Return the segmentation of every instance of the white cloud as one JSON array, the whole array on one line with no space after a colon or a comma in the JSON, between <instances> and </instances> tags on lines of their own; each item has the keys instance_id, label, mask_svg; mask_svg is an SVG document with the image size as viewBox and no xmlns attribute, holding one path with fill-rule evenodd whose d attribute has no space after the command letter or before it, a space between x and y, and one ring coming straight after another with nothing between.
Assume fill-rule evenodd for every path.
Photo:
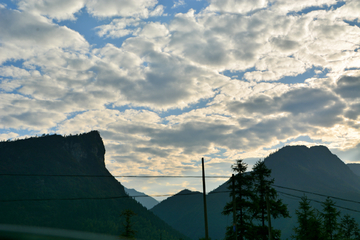
<instances>
[{"instance_id":1,"label":"white cloud","mask_svg":"<svg viewBox=\"0 0 360 240\"><path fill-rule=\"evenodd\" d=\"M143 28L138 34L138 36L148 38L158 38L162 37L164 38L168 36L169 32L167 28L164 24L160 24L159 22L151 22L147 24L143 27Z\"/></svg>"},{"instance_id":2,"label":"white cloud","mask_svg":"<svg viewBox=\"0 0 360 240\"><path fill-rule=\"evenodd\" d=\"M151 17L162 16L164 11L164 6L162 5L157 5L155 9L150 12L149 16Z\"/></svg>"},{"instance_id":3,"label":"white cloud","mask_svg":"<svg viewBox=\"0 0 360 240\"><path fill-rule=\"evenodd\" d=\"M21 10L34 14L38 14L59 20L64 20L69 19L74 20L77 18L73 15L85 6L86 0L20 0L17 4Z\"/></svg>"},{"instance_id":4,"label":"white cloud","mask_svg":"<svg viewBox=\"0 0 360 240\"><path fill-rule=\"evenodd\" d=\"M5 77L19 78L24 77L29 77L30 75L30 73L24 69L12 66L0 66L0 76Z\"/></svg>"},{"instance_id":5,"label":"white cloud","mask_svg":"<svg viewBox=\"0 0 360 240\"><path fill-rule=\"evenodd\" d=\"M174 1L174 6L173 4L172 8L176 8L180 6L182 6L186 4L184 0L176 0L178 1Z\"/></svg>"},{"instance_id":6,"label":"white cloud","mask_svg":"<svg viewBox=\"0 0 360 240\"><path fill-rule=\"evenodd\" d=\"M0 141L4 140L15 139L19 136L18 134L11 132L7 133L0 134Z\"/></svg>"},{"instance_id":7,"label":"white cloud","mask_svg":"<svg viewBox=\"0 0 360 240\"><path fill-rule=\"evenodd\" d=\"M118 38L126 36L134 33L138 31L138 28L140 23L140 19L138 18L122 18L118 19L114 19L110 24L104 25L99 26L94 29L98 30L97 34L101 37L105 37ZM128 27L132 27L134 29L129 29Z\"/></svg>"},{"instance_id":8,"label":"white cloud","mask_svg":"<svg viewBox=\"0 0 360 240\"><path fill-rule=\"evenodd\" d=\"M0 128L9 129L7 128L22 129L28 129L46 131L46 129L51 128L56 126L58 122L66 119L66 115L51 108L42 108L46 105L40 105L38 101L21 96L17 94L1 94L0 123Z\"/></svg>"},{"instance_id":9,"label":"white cloud","mask_svg":"<svg viewBox=\"0 0 360 240\"><path fill-rule=\"evenodd\" d=\"M276 1L272 1L272 5L271 8L272 8L276 11L281 11L281 13L296 12L300 12L305 9L307 8L314 7L324 7L331 6L337 3L337 0L305 0L295 1L297 2L290 0L274 0Z\"/></svg>"},{"instance_id":10,"label":"white cloud","mask_svg":"<svg viewBox=\"0 0 360 240\"><path fill-rule=\"evenodd\" d=\"M94 16L99 17L111 17L115 16L128 17L136 17L147 18L149 15L149 9L154 8L157 3L157 0L139 0L135 1L121 0L116 1L110 0L88 0L86 7L88 12Z\"/></svg>"},{"instance_id":11,"label":"white cloud","mask_svg":"<svg viewBox=\"0 0 360 240\"><path fill-rule=\"evenodd\" d=\"M154 22L144 23L141 19L137 18L121 18L119 19L115 19L109 24L99 26L94 29L98 30L97 34L101 37L120 38L128 35L141 36L147 38L153 38L157 37L159 41L163 40L158 37L166 37L169 32L165 25L158 22Z\"/></svg>"},{"instance_id":12,"label":"white cloud","mask_svg":"<svg viewBox=\"0 0 360 240\"><path fill-rule=\"evenodd\" d=\"M243 14L259 9L264 8L267 6L268 2L267 0L255 0L251 1L243 0L211 0L210 6L208 8L209 11L212 11L224 13L238 13Z\"/></svg>"},{"instance_id":13,"label":"white cloud","mask_svg":"<svg viewBox=\"0 0 360 240\"><path fill-rule=\"evenodd\" d=\"M356 0L345 1L347 3L335 11L337 16L347 20L360 22L359 21L359 14L358 14L360 10L360 2Z\"/></svg>"},{"instance_id":14,"label":"white cloud","mask_svg":"<svg viewBox=\"0 0 360 240\"><path fill-rule=\"evenodd\" d=\"M273 80L277 80L284 76L296 76L306 71L306 66L303 62L296 59L290 57L284 58L278 56L274 58L270 57L261 59L255 66L258 71L249 72L245 73L244 77L249 80L264 81Z\"/></svg>"},{"instance_id":15,"label":"white cloud","mask_svg":"<svg viewBox=\"0 0 360 240\"><path fill-rule=\"evenodd\" d=\"M161 5L156 6L158 0L139 0L135 1L121 0L114 1L110 0L21 0L17 2L17 4L21 10L28 12L32 14L45 16L52 19L63 20L76 20L76 14L84 8L93 16L104 18L117 16L122 17L136 17L147 18L150 16L160 16L163 12L163 6Z\"/></svg>"},{"instance_id":16,"label":"white cloud","mask_svg":"<svg viewBox=\"0 0 360 240\"><path fill-rule=\"evenodd\" d=\"M192 65L188 62L180 58L178 58L161 51L161 49L157 49L153 39L144 39L141 37L129 38L124 44L122 50L112 46L112 51L102 51L101 56L105 64L99 64L91 70L96 73L97 86L107 89L115 89L119 91L122 97L115 105L124 105L129 104L135 106L144 106L156 109L181 108L188 106L191 103L195 103L202 98L208 98L214 95L212 89L218 86L224 79L223 77L207 70ZM122 56L132 56L130 61L135 61L131 68L127 68L128 65L117 62L114 58L106 55L109 54L112 56L115 51L118 55L117 59L121 61ZM149 65L147 67L143 65L144 62Z\"/></svg>"},{"instance_id":17,"label":"white cloud","mask_svg":"<svg viewBox=\"0 0 360 240\"><path fill-rule=\"evenodd\" d=\"M359 75L358 70L360 62L359 45L360 29L356 26L352 26L342 20L356 21L357 1L349 1L337 9L320 10L316 8L307 13L293 14L312 6L324 7L332 5L337 1L272 1L268 7L268 1L212 1L207 9L200 12L191 9L186 13L177 13L168 23L154 17L164 14L164 7L155 1L24 1L18 1L22 11L0 8L0 62L23 59L12 66L0 66L0 128L25 129L46 132L54 129L63 134L86 132L98 128L105 143L107 166L114 173L149 174L184 174L197 172L195 164L204 155L217 154L221 148L221 156L209 160L210 172L216 167L226 172L233 159L244 157L263 157L270 151L264 150L285 142L291 142L302 136L330 143L332 148L349 149L359 144ZM95 17L110 23L88 29L96 30L104 44L97 48L88 44L84 37L74 30L54 24L53 20L75 19L82 6ZM304 74L297 84L288 84L277 79ZM3 137L20 136L16 131L8 130ZM317 75L308 77L309 69L315 70ZM127 38L116 46L119 37ZM167 182L155 182L164 188ZM222 74L238 75L228 78ZM169 186L182 187L169 182ZM155 18L149 20L144 19L151 16Z\"/></svg>"},{"instance_id":18,"label":"white cloud","mask_svg":"<svg viewBox=\"0 0 360 240\"><path fill-rule=\"evenodd\" d=\"M26 59L34 55L45 52L51 49L60 48L69 48L80 51L87 50L88 46L89 46L86 40L78 33L66 27L59 26L50 22L45 18L33 15L26 12L21 12L14 10L0 9L0 30L2 34L0 41L0 49L2 53L0 59L0 63L10 59Z\"/></svg>"}]
</instances>

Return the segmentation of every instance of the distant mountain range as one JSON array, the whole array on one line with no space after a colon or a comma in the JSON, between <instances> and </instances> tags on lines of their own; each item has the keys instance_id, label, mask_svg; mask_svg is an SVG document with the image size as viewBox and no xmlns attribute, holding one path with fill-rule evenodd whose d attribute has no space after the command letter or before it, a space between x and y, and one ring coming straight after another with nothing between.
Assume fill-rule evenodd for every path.
<instances>
[{"instance_id":1,"label":"distant mountain range","mask_svg":"<svg viewBox=\"0 0 360 240\"><path fill-rule=\"evenodd\" d=\"M58 228L119 235L124 231L125 216L121 215L124 210L131 209L136 215L131 218L132 227L136 232L136 237L142 239L187 239L184 235L176 231L124 192L124 188L108 171L105 167L104 159L105 149L99 132L93 131L85 134L64 137L59 135L51 135L7 142L0 142L0 224L9 224Z\"/></svg>"},{"instance_id":2,"label":"distant mountain range","mask_svg":"<svg viewBox=\"0 0 360 240\"><path fill-rule=\"evenodd\" d=\"M140 203L145 207L148 209L150 209L152 208L159 203L157 200L145 194L146 193L138 192L137 190L133 189L129 189L125 187L124 186L125 191L129 196L134 198L134 199Z\"/></svg>"},{"instance_id":3,"label":"distant mountain range","mask_svg":"<svg viewBox=\"0 0 360 240\"><path fill-rule=\"evenodd\" d=\"M265 158L265 163L272 171L272 176L275 180L275 187L283 201L287 205L292 218L286 219L273 220L273 225L277 228L282 230L282 239L290 238L293 228L296 224L296 218L295 211L298 207L299 197L303 196L307 192L311 192L348 199L356 200L360 199L360 178L353 173L355 166L348 166L332 153L325 146L316 146L309 148L305 146L287 146ZM202 197L199 192L192 192L188 190L184 190L158 204L151 210L157 215L176 229L193 239L198 239L204 236L204 215L203 210ZM230 200L226 182L207 195L209 231L209 236L213 239L223 239L225 235L225 227L232 225L232 216L225 216L221 214L224 206ZM335 199L338 205L360 211L360 204L339 201ZM324 201L325 197L307 193L308 198L319 201ZM348 213L355 217L360 224L360 217L355 214L351 211L340 209L342 213ZM321 209L321 204L312 201L312 205L316 208Z\"/></svg>"}]
</instances>

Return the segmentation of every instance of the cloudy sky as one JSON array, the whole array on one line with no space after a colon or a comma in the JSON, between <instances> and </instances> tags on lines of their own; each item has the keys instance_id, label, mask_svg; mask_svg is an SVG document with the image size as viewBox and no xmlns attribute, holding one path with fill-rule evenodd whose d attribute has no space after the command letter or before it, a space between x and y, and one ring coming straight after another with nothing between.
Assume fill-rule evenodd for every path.
<instances>
[{"instance_id":1,"label":"cloudy sky","mask_svg":"<svg viewBox=\"0 0 360 240\"><path fill-rule=\"evenodd\" d=\"M106 165L113 175L201 175L201 157L205 158L207 175L231 175L230 165L237 159L242 158L250 165L284 145L303 144L310 146L316 144L326 145L345 162L360 161L360 1L312 0L138 0L0 0L0 139L13 139L44 134L73 134L99 130L106 147ZM201 191L201 179L138 179L120 178L123 185L150 194L174 193L184 188ZM225 179L209 179L207 189L211 190L221 184Z\"/></svg>"}]
</instances>

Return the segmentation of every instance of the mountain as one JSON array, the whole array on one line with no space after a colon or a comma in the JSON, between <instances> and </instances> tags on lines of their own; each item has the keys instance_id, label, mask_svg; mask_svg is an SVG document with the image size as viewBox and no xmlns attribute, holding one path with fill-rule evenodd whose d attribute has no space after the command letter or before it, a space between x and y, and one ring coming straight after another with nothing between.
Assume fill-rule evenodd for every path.
<instances>
[{"instance_id":1,"label":"mountain","mask_svg":"<svg viewBox=\"0 0 360 240\"><path fill-rule=\"evenodd\" d=\"M193 239L199 239L200 237L204 237L204 221L199 222L199 218L204 220L203 201L202 194L199 192L194 192L186 189L179 192L173 196L164 200L153 208L150 210L162 219L177 230L183 233L187 236ZM202 232L202 234L199 234L199 231Z\"/></svg>"},{"instance_id":2,"label":"mountain","mask_svg":"<svg viewBox=\"0 0 360 240\"><path fill-rule=\"evenodd\" d=\"M145 194L134 189L129 189L125 187L124 188L126 193L131 197L132 197L137 201L142 204L142 205L148 209L150 209L152 208L159 203L157 200Z\"/></svg>"},{"instance_id":3,"label":"mountain","mask_svg":"<svg viewBox=\"0 0 360 240\"><path fill-rule=\"evenodd\" d=\"M93 131L88 133L74 136L47 135L14 141L0 142L0 224L13 224L27 226L47 227L119 235L124 231L125 216L120 215L125 210L130 208L136 215L132 217L131 222L137 238L148 239L177 239L186 237L173 229L140 204L126 194L122 185L106 170L104 160L105 148L98 131Z\"/></svg>"},{"instance_id":4,"label":"mountain","mask_svg":"<svg viewBox=\"0 0 360 240\"><path fill-rule=\"evenodd\" d=\"M275 183L284 184L288 187L306 188L307 191L316 191L321 193L338 192L350 191L357 192L360 190L360 182L358 177L350 170L348 166L335 155L330 152L329 149L324 146L314 146L310 148L303 146L288 146L283 148L279 151L271 155L264 160L268 168L272 169L272 175L275 179Z\"/></svg>"},{"instance_id":5,"label":"mountain","mask_svg":"<svg viewBox=\"0 0 360 240\"><path fill-rule=\"evenodd\" d=\"M279 196L288 207L291 218L271 220L274 227L282 230L282 239L290 238L293 228L296 224L296 218L295 211L298 207L299 202L299 198L305 194L303 191L311 192L348 199L356 200L360 198L360 178L353 173L346 164L333 154L325 146L315 146L309 148L305 146L286 146L264 159L266 166L272 170L271 176L275 179L274 187L278 191ZM181 192L176 195L159 204L152 209L153 212L176 229L194 240L204 236L204 220L202 198L189 200L190 195L178 196ZM228 190L227 190L229 180L207 195L207 204L209 231L209 236L212 239L224 239L226 226L232 226L232 216L225 216L221 214L222 210L226 203L230 201ZM321 205L315 201L323 202L325 198L317 195L307 194L309 199L313 199L312 204L315 208L321 210ZM346 202L335 199L337 205L357 210L360 210L359 204ZM343 213L347 213L356 218L360 224L360 217L355 215L354 212L343 209L339 209ZM186 211L180 207L181 202L186 203Z\"/></svg>"},{"instance_id":6,"label":"mountain","mask_svg":"<svg viewBox=\"0 0 360 240\"><path fill-rule=\"evenodd\" d=\"M314 146L309 148L305 146L287 146L272 154L265 159L265 163L272 171L272 176L275 180L275 185L298 190L303 191L311 192L328 196L333 196L345 199L356 200L360 198L360 178L353 173L345 163L335 155L331 153L329 149L324 146ZM295 211L298 207L299 203L299 199L285 194L295 195L299 197L306 193L287 189L275 187L283 201L288 205L288 209L290 213L291 219L284 219L274 220L274 226L282 230L282 237L289 237L292 233L292 229L296 223L296 218ZM313 199L312 206L320 210L322 209L321 204L315 201L324 201L326 197L307 193L308 199ZM359 204L341 201L337 199L334 199L338 206L354 209L358 211L360 210ZM348 213L360 223L360 217L352 211L348 211L342 208L338 208L343 214Z\"/></svg>"},{"instance_id":7,"label":"mountain","mask_svg":"<svg viewBox=\"0 0 360 240\"><path fill-rule=\"evenodd\" d=\"M356 163L351 163L347 164L347 165L351 171L357 175L358 176L360 176L360 164Z\"/></svg>"},{"instance_id":8,"label":"mountain","mask_svg":"<svg viewBox=\"0 0 360 240\"><path fill-rule=\"evenodd\" d=\"M205 231L203 199L203 194L199 192L196 192L185 189L161 202L150 210L153 212L175 229L181 232L192 239L199 239L205 237ZM224 184L217 189L211 192L207 196L207 209L208 221L209 237L212 239L223 239L225 232L222 230L231 225L232 217L222 215L223 208L227 201L229 201L229 195ZM223 191L225 187L225 193Z\"/></svg>"}]
</instances>

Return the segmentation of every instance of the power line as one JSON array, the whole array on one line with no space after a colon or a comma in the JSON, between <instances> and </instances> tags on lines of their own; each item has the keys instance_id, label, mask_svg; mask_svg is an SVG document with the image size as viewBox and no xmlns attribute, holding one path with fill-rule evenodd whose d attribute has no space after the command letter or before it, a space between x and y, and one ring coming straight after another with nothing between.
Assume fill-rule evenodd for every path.
<instances>
[{"instance_id":1,"label":"power line","mask_svg":"<svg viewBox=\"0 0 360 240\"><path fill-rule=\"evenodd\" d=\"M291 190L300 192L305 193L316 195L323 197L328 197L339 200L344 201L360 204L360 201L356 201L348 199L340 198L341 197L336 197L328 195L316 193L308 191L301 190L292 188L286 187L275 185L273 184L274 187L278 187L279 188Z\"/></svg>"},{"instance_id":2,"label":"power line","mask_svg":"<svg viewBox=\"0 0 360 240\"><path fill-rule=\"evenodd\" d=\"M25 177L79 177L100 178L109 178L107 177L113 178L111 177L120 178L127 178L125 177L132 178L202 178L202 176L198 176L192 175L194 176L190 176L172 175L174 176L168 175L81 175L61 174L0 174L0 176L11 176L20 177L18 176ZM231 178L228 176L204 176L207 178Z\"/></svg>"},{"instance_id":3,"label":"power line","mask_svg":"<svg viewBox=\"0 0 360 240\"><path fill-rule=\"evenodd\" d=\"M152 197L167 197L174 196L199 195L201 193L197 192L192 192L190 193L165 194L151 195L143 195L131 196L125 195L127 196L120 196L98 197L85 197L63 198L54 198L32 199L18 199L0 200L1 203L20 202L30 202L51 201L68 201L89 200L112 200L126 198ZM278 193L289 196L295 198L300 199L303 197L280 191L277 191ZM358 210L336 205L333 206L335 207L347 210L360 213L360 211ZM230 193L232 191L217 191L213 192L208 193L210 194ZM311 199L307 198L311 201L322 204L323 202L313 199Z\"/></svg>"},{"instance_id":4,"label":"power line","mask_svg":"<svg viewBox=\"0 0 360 240\"><path fill-rule=\"evenodd\" d=\"M338 205L334 205L334 207L341 208L346 210L360 213L360 211L358 210L352 209L345 207L340 206ZM302 197L287 193L279 191L277 191L278 193L286 195L297 198L301 199ZM322 204L323 202L313 199L309 199L308 197L308 200Z\"/></svg>"},{"instance_id":5,"label":"power line","mask_svg":"<svg viewBox=\"0 0 360 240\"><path fill-rule=\"evenodd\" d=\"M67 174L28 174L8 173L0 174L0 176L28 177L77 177L100 178L127 178L125 177L132 178L202 178L202 176L198 176L194 175L190 176L174 175L124 175L89 175ZM0 200L0 202L9 202L32 201L42 201L65 200L79 200L113 199L123 198L129 196L117 196L113 197L88 198L69 198L47 199L24 199L4 200ZM350 202L360 204L360 201L356 201L348 199L333 196L306 191L272 184L272 186L279 188L300 192L304 193L311 194L323 197L329 197L338 200ZM144 195L136 196L130 196L133 197L164 197L173 196L174 194L167 194L163 195L150 195L142 196ZM231 178L228 176L204 176L207 178ZM231 191L218 191L214 192L210 192L209 194L218 193L225 193ZM177 195L190 195L195 193L191 193L189 194L176 194ZM286 193L278 191L279 193L286 194L290 196L291 194Z\"/></svg>"},{"instance_id":6,"label":"power line","mask_svg":"<svg viewBox=\"0 0 360 240\"><path fill-rule=\"evenodd\" d=\"M1 203L14 202L25 202L30 201L28 202L48 201L63 201L84 200L108 200L126 198L148 197L167 197L174 196L193 195L197 195L202 194L199 192L192 192L188 193L167 194L153 195L148 195L128 196L130 195L123 196L119 196L99 197L84 197L64 198L52 198L32 199L16 199L0 200ZM217 192L211 192L211 194L230 192L231 191L219 191Z\"/></svg>"}]
</instances>

